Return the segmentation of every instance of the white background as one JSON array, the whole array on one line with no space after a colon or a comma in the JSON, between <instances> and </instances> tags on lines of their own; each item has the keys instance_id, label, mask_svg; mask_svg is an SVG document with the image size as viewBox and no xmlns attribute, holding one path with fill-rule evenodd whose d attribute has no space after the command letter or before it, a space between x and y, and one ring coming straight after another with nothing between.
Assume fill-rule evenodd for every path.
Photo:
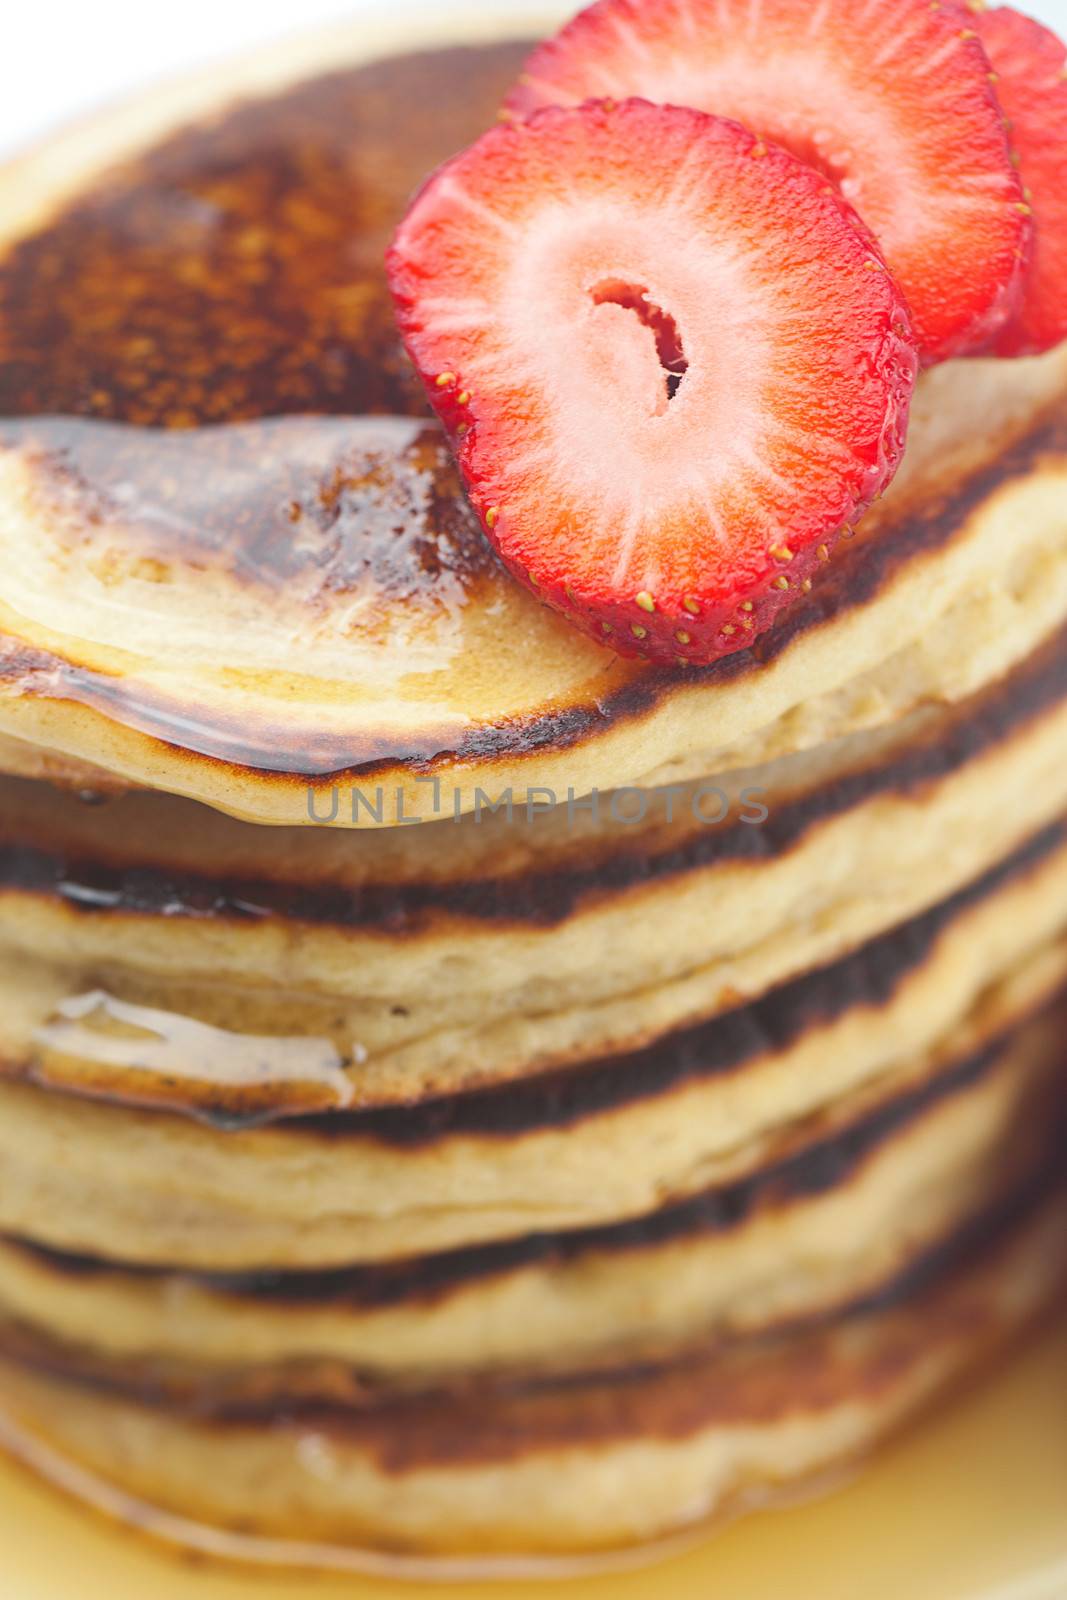
<instances>
[{"instance_id":1,"label":"white background","mask_svg":"<svg viewBox=\"0 0 1067 1600\"><path fill-rule=\"evenodd\" d=\"M5 16L0 28L0 151L7 151L31 139L56 122L173 73L258 43L361 12L386 9L393 15L407 10L472 10L471 0L5 0ZM1031 11L1067 37L1067 0L1018 0L1018 8ZM499 14L521 9L529 14L531 0L475 0Z\"/></svg>"}]
</instances>

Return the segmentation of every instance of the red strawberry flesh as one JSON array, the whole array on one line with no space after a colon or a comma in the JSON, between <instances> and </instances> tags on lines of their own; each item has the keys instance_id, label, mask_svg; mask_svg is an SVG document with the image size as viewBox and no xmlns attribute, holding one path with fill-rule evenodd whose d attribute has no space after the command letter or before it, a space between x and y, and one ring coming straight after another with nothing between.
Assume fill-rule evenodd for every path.
<instances>
[{"instance_id":1,"label":"red strawberry flesh","mask_svg":"<svg viewBox=\"0 0 1067 1600\"><path fill-rule=\"evenodd\" d=\"M979 33L998 78L996 92L1010 124L1009 137L1017 156L1027 201L1032 205L1035 227L1034 254L1024 282L1023 306L998 337L993 347L998 354L1010 356L1042 352L1067 338L1067 124L1067 48L1049 29L1007 7L977 13L970 23Z\"/></svg>"},{"instance_id":2,"label":"red strawberry flesh","mask_svg":"<svg viewBox=\"0 0 1067 1600\"><path fill-rule=\"evenodd\" d=\"M1016 308L1028 245L1029 224L984 51L968 18L931 0L654 0L599 0L533 54L507 105L520 119L548 104L576 105L589 98L639 96L655 102L689 106L732 118L783 145L833 179L878 239L911 309L923 359L927 364L986 345Z\"/></svg>"},{"instance_id":3,"label":"red strawberry flesh","mask_svg":"<svg viewBox=\"0 0 1067 1600\"><path fill-rule=\"evenodd\" d=\"M801 593L839 534L890 480L900 457L917 363L904 304L869 237L832 186L798 161L723 118L633 102L543 112L524 125L500 125L435 175L417 197L390 250L389 268L402 334L433 402L453 435L468 492L509 570L594 637L625 654L701 663L747 645L779 608Z\"/></svg>"}]
</instances>

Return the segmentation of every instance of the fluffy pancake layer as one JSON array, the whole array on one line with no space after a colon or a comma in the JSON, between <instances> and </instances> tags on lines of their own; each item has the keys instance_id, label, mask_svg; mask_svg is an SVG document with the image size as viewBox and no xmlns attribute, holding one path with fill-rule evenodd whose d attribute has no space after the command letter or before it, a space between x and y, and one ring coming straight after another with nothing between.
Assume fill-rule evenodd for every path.
<instances>
[{"instance_id":1,"label":"fluffy pancake layer","mask_svg":"<svg viewBox=\"0 0 1067 1600\"><path fill-rule=\"evenodd\" d=\"M0 631L0 729L19 771L75 773L86 763L120 781L184 793L260 823L305 825L309 784L328 813L334 784L359 785L372 802L354 816L345 796L335 822L370 826L473 809L477 795L550 787L558 796L719 770L812 747L934 701L954 701L1009 670L1067 618L1064 410L1067 355L1020 363L965 363L929 375L918 400L909 456L898 480L815 593L753 650L700 673L652 671L584 641L503 576L482 541L396 347L380 260L391 227L423 174L489 124L519 55L512 45L355 64L374 50L347 39L322 54L333 71L254 99L241 92L299 71L288 58L188 90L149 114L103 117L75 150L61 139L0 175L0 427L0 547L8 554ZM395 105L423 108L396 124Z\"/></svg>"},{"instance_id":2,"label":"fluffy pancake layer","mask_svg":"<svg viewBox=\"0 0 1067 1600\"><path fill-rule=\"evenodd\" d=\"M104 116L0 173L0 1248L0 1443L87 1498L185 1542L273 1559L358 1566L380 1555L534 1562L613 1550L754 1504L851 1461L997 1351L1051 1303L1067 1280L1067 1200L1061 1192L1067 940L1067 347L1035 362L953 364L924 376L903 471L806 600L751 650L703 671L654 671L585 642L506 578L489 552L397 346L380 264L384 242L416 181L490 122L521 53L508 44L370 62L380 43L358 28Z\"/></svg>"},{"instance_id":3,"label":"fluffy pancake layer","mask_svg":"<svg viewBox=\"0 0 1067 1600\"><path fill-rule=\"evenodd\" d=\"M326 1272L200 1276L57 1255L12 1239L0 1243L0 1349L64 1370L90 1374L120 1386L138 1371L156 1392L217 1405L317 1399L328 1402L500 1371L537 1372L619 1367L669 1350L816 1320L864 1299L949 1238L1034 1185L1057 1164L1066 1128L1062 1006L982 1041L958 1041L935 1075L860 1103L804 1130L790 1156L768 1161L744 1177L627 1223L567 1232L528 1234L443 1255Z\"/></svg>"},{"instance_id":4,"label":"fluffy pancake layer","mask_svg":"<svg viewBox=\"0 0 1067 1600\"><path fill-rule=\"evenodd\" d=\"M166 1096L227 1110L218 1079L233 1064L232 1109L269 1108L275 1081L281 1105L379 1105L439 1096L650 1043L667 1032L720 1014L850 950L959 891L1067 809L1067 771L1060 756L1067 727L1067 635L1057 637L1008 678L949 712L918 714L898 727L732 777L731 795L760 791L767 819L709 825L693 807L693 791L658 793L645 823L630 829L607 816L572 829L565 807L527 828L522 819L439 825L374 852L379 836L290 831L275 837L166 797L130 796L93 809L9 779L0 792L6 844L0 855L0 937L8 947L12 999L0 1021L0 1055L16 1063L32 1054L33 1032L50 1019L48 1072L77 1074L57 1058L86 1055L106 1082L109 1064L140 1068L142 1098ZM194 1058L222 1063L214 1082L197 1084ZM117 1032L140 1044L108 1045Z\"/></svg>"},{"instance_id":5,"label":"fluffy pancake layer","mask_svg":"<svg viewBox=\"0 0 1067 1600\"><path fill-rule=\"evenodd\" d=\"M808 1331L603 1375L421 1395L356 1409L297 1407L286 1414L209 1420L151 1400L124 1399L107 1388L4 1362L0 1440L38 1470L101 1507L178 1542L276 1562L364 1565L384 1553L479 1562L603 1553L758 1504L855 1459L990 1358L1047 1306L1062 1287L1067 1208L1057 1197L989 1236L981 1252L950 1245L864 1305Z\"/></svg>"},{"instance_id":6,"label":"fluffy pancake layer","mask_svg":"<svg viewBox=\"0 0 1067 1600\"><path fill-rule=\"evenodd\" d=\"M959 1053L981 1048L1054 996L1064 979L1066 846L1056 828L955 900L842 962L645 1052L492 1090L386 1111L343 1114L221 1131L172 1113L143 1110L50 1091L88 1086L0 1082L0 1228L69 1251L210 1270L342 1266L355 1259L382 1261L541 1231L594 1226L640 1216L790 1156L817 1128L829 1133L860 1111L936 1078ZM30 986L30 974L12 985L11 1003Z\"/></svg>"}]
</instances>

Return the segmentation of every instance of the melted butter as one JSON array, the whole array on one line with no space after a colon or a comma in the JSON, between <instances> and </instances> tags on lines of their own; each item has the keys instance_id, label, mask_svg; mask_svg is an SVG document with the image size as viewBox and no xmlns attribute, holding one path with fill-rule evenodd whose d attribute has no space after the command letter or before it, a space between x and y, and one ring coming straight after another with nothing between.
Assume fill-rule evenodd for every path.
<instances>
[{"instance_id":1,"label":"melted butter","mask_svg":"<svg viewBox=\"0 0 1067 1600\"><path fill-rule=\"evenodd\" d=\"M351 1070L367 1058L362 1046L352 1045L346 1055L330 1037L238 1033L172 1010L125 1001L97 987L62 1000L33 1035L34 1078L45 1085L107 1099L192 1112L236 1125L250 1125L288 1115L351 1108L357 1097Z\"/></svg>"}]
</instances>

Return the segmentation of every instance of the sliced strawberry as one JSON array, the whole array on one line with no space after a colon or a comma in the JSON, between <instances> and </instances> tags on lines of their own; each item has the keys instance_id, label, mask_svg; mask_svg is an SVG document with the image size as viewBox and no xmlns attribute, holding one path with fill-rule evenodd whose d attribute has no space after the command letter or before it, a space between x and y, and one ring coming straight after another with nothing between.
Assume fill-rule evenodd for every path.
<instances>
[{"instance_id":1,"label":"sliced strawberry","mask_svg":"<svg viewBox=\"0 0 1067 1600\"><path fill-rule=\"evenodd\" d=\"M1002 356L1038 353L1067 338L1067 110L1067 48L1049 29L1007 7L989 11L977 11L970 22L979 34L998 78L996 92L1010 124L1009 137L1017 157L1027 201L1033 206L1035 228L1034 252L1025 280L1022 306L996 339L993 349Z\"/></svg>"},{"instance_id":2,"label":"sliced strawberry","mask_svg":"<svg viewBox=\"0 0 1067 1600\"><path fill-rule=\"evenodd\" d=\"M534 53L507 104L508 113L521 118L548 104L578 104L588 98L635 96L732 117L787 148L831 177L875 234L912 310L922 358L928 364L987 344L1017 308L1030 228L984 52L972 28L946 0L770 0L599 0Z\"/></svg>"},{"instance_id":3,"label":"sliced strawberry","mask_svg":"<svg viewBox=\"0 0 1067 1600\"><path fill-rule=\"evenodd\" d=\"M388 262L404 341L454 439L471 499L509 570L593 636L625 654L701 663L744 646L807 581L842 530L890 480L901 454L917 359L902 298L865 230L826 179L731 121L636 100L545 111L525 124L499 125L430 180L399 229Z\"/></svg>"}]
</instances>

